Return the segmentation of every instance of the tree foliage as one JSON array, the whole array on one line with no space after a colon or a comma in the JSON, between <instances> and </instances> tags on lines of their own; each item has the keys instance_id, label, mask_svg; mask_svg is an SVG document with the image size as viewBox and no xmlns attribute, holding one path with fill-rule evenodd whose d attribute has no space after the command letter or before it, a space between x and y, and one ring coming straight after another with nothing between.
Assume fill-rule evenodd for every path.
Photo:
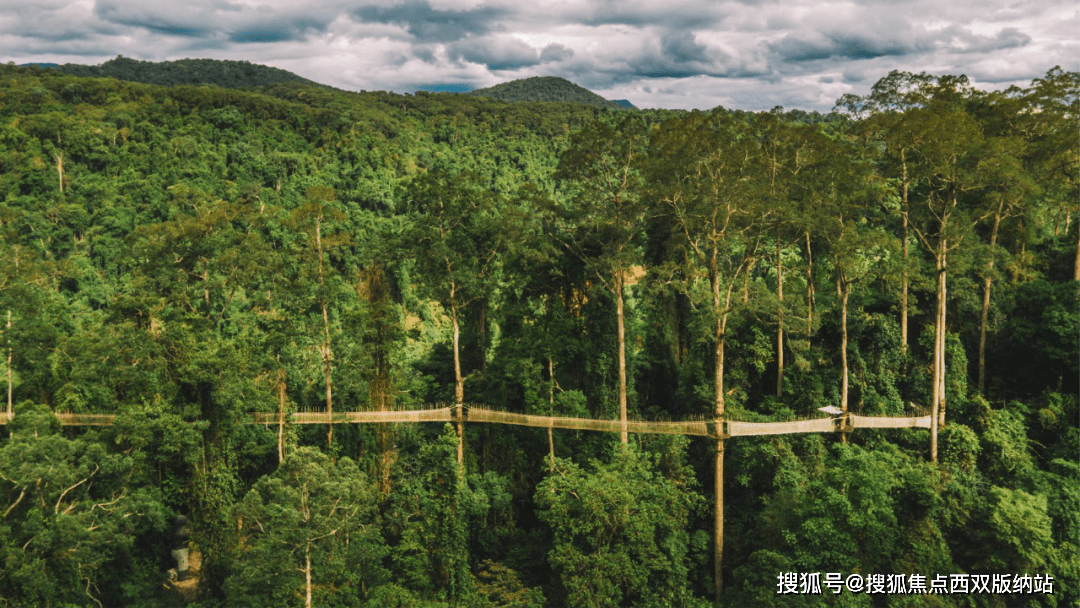
<instances>
[{"instance_id":1,"label":"tree foliage","mask_svg":"<svg viewBox=\"0 0 1080 608\"><path fill-rule=\"evenodd\" d=\"M1056 577L1055 595L964 596L965 605L1072 605L1078 597L1076 456L1080 447L1077 159L1077 74L1054 68L1025 88L982 93L961 77L893 72L862 96L844 96L829 117L791 111L623 112L575 103L516 104L477 95L347 93L227 63L150 66L117 59L112 68L159 74L167 86L0 65L0 395L16 412L0 433L0 605L159 606L174 601L160 584L172 563L168 521L189 517L200 605L310 604L346 606L698 605L715 593L712 556L723 550L724 605L832 605L832 596L779 596L776 587L781 572L1047 574ZM460 432L431 424L291 424L290 413L418 408L452 399L464 409L467 400L510 411L546 415L784 421L813 416L830 404L861 415L922 415L939 404L937 464L924 429L860 429L845 434L691 439L597 433L461 423ZM949 605L957 596L844 594L843 605ZM61 427L54 414L115 414L112 427ZM236 68L256 90L184 85L184 79L234 79ZM700 496L722 490L722 511ZM251 411L277 421L251 425Z\"/></svg>"}]
</instances>

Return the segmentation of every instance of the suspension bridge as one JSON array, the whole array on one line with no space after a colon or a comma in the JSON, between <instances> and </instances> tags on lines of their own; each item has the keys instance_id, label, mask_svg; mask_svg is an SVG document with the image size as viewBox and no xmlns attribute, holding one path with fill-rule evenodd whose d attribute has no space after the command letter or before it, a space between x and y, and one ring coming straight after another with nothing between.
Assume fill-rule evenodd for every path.
<instances>
[{"instance_id":1,"label":"suspension bridge","mask_svg":"<svg viewBox=\"0 0 1080 608\"><path fill-rule=\"evenodd\" d=\"M307 411L287 413L271 412L251 412L244 422L248 424L337 424L450 422L501 424L539 428L607 432L622 432L624 423L619 420L537 415L502 411L482 405L463 405L460 411L452 405L412 409L374 411L341 411L330 414L324 411ZM666 434L715 437L726 439L739 436L781 435L785 434L851 432L859 428L931 428L931 416L870 416L847 413L841 415L777 422L754 422L731 420L718 421L704 419L670 420L627 420L624 425L630 434ZM118 414L105 414L60 412L56 414L62 426L111 426ZM0 416L0 425L6 424L14 417L4 411Z\"/></svg>"},{"instance_id":2,"label":"suspension bridge","mask_svg":"<svg viewBox=\"0 0 1080 608\"><path fill-rule=\"evenodd\" d=\"M841 433L845 435L858 429L925 428L934 432L932 415L902 416L868 416L845 412L835 408L822 408L831 411L828 416L786 421L744 421L725 419L650 420L619 420L539 415L503 411L476 404L428 406L424 408L368 411L347 411L251 412L243 423L259 425L277 425L279 436L285 424L339 424L448 422L456 424L458 431L458 461L462 462L462 434L465 423L503 424L547 429L552 461L554 467L554 444L551 437L553 429L644 434L664 434L708 437L715 442L715 541L714 572L717 601L722 595L723 499L723 461L725 440L741 436L763 436L805 433ZM63 426L110 426L117 419L117 414L103 414L62 412L56 414ZM7 424L14 418L10 411L0 413L0 425Z\"/></svg>"}]
</instances>

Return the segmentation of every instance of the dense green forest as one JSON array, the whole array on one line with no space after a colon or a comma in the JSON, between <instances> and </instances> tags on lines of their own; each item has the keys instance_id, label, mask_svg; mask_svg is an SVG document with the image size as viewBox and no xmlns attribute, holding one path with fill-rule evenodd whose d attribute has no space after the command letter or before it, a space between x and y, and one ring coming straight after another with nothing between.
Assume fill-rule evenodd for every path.
<instances>
[{"instance_id":1,"label":"dense green forest","mask_svg":"<svg viewBox=\"0 0 1080 608\"><path fill-rule=\"evenodd\" d=\"M59 72L83 77L105 77L128 81L169 86L206 84L229 88L249 88L282 83L300 83L317 86L322 86L285 70L244 61L200 59L188 59L160 62L144 61L118 56L99 65L68 64L49 66Z\"/></svg>"},{"instance_id":2,"label":"dense green forest","mask_svg":"<svg viewBox=\"0 0 1080 608\"><path fill-rule=\"evenodd\" d=\"M718 594L713 562L722 547L722 606L1074 606L1080 599L1080 185L1080 75L1055 68L1026 88L984 93L961 77L891 72L865 96L839 99L836 113L620 111L569 103L511 103L471 95L352 93L290 81L252 90L146 84L0 65L0 384L15 417L0 430L0 606L167 606L194 599L163 583L170 567L174 518L188 517L200 606L708 606ZM477 425L418 424L252 425L250 413L389 410L466 402L514 412L610 419L795 420L828 406L866 415L934 414L935 427L716 439ZM1053 594L1011 586L994 593L780 593L785 573L860 575L1053 575ZM62 412L117 414L111 427L60 427ZM717 489L723 490L723 545L714 532Z\"/></svg>"},{"instance_id":3,"label":"dense green forest","mask_svg":"<svg viewBox=\"0 0 1080 608\"><path fill-rule=\"evenodd\" d=\"M615 101L608 100L563 78L547 76L548 77L533 77L502 83L491 87L473 90L468 94L487 97L508 102L548 102L581 103L619 111L631 109Z\"/></svg>"}]
</instances>

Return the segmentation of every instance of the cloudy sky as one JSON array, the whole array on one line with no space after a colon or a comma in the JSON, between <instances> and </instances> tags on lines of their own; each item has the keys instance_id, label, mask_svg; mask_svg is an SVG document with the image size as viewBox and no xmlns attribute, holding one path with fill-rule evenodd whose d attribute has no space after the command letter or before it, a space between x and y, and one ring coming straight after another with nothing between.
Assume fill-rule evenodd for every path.
<instances>
[{"instance_id":1,"label":"cloudy sky","mask_svg":"<svg viewBox=\"0 0 1080 608\"><path fill-rule=\"evenodd\" d=\"M1027 85L1056 64L1070 71L1080 70L1080 3L1070 0L489 0L186 0L177 3L149 0L24 0L0 3L0 61L98 64L118 55L156 61L189 58L241 59L283 68L309 79L348 90L468 90L528 76L551 75L567 78L611 99L628 99L639 107L767 109L776 106L828 111L843 93L865 94L876 80L893 70L968 75L978 88L997 89L1013 84Z\"/></svg>"}]
</instances>

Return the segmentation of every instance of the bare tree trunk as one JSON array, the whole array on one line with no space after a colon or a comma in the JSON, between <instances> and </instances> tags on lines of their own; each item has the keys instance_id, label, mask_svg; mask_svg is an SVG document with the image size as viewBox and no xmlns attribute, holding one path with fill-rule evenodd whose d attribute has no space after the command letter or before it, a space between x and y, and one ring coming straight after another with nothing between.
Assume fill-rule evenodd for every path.
<instances>
[{"instance_id":1,"label":"bare tree trunk","mask_svg":"<svg viewBox=\"0 0 1080 608\"><path fill-rule=\"evenodd\" d=\"M805 232L806 242L807 258L808 262L806 275L807 285L806 297L807 311L807 315L806 332L808 341L812 334L813 302L814 290L812 269L813 271L812 251L809 231Z\"/></svg>"},{"instance_id":2,"label":"bare tree trunk","mask_svg":"<svg viewBox=\"0 0 1080 608\"><path fill-rule=\"evenodd\" d=\"M980 323L980 331L978 361L978 391L985 396L985 352L992 279L991 275L994 265L994 259L992 256L988 263L987 274L984 280L984 289ZM1001 204L994 218L990 242L992 254L996 243L1001 217Z\"/></svg>"},{"instance_id":3,"label":"bare tree trunk","mask_svg":"<svg viewBox=\"0 0 1080 608\"><path fill-rule=\"evenodd\" d=\"M755 263L755 259L751 259L748 264L744 277L742 296L742 303L749 303L749 290L750 274Z\"/></svg>"},{"instance_id":4,"label":"bare tree trunk","mask_svg":"<svg viewBox=\"0 0 1080 608\"><path fill-rule=\"evenodd\" d=\"M312 608L312 582L311 571L312 573L310 550L310 541L306 544L305 553L305 569L304 567L306 596L305 597L305 608Z\"/></svg>"},{"instance_id":5,"label":"bare tree trunk","mask_svg":"<svg viewBox=\"0 0 1080 608\"><path fill-rule=\"evenodd\" d=\"M549 377L549 407L551 415L554 415L554 394L555 384L553 364L553 358L549 355L548 359ZM550 466L550 470L554 471L555 465L555 450L553 440L553 431L551 426L548 426L547 431L549 444Z\"/></svg>"},{"instance_id":6,"label":"bare tree trunk","mask_svg":"<svg viewBox=\"0 0 1080 608\"><path fill-rule=\"evenodd\" d=\"M458 313L457 306L454 299L456 287L452 281L450 302L451 308L452 332L455 380L455 407L456 429L458 438L457 459L459 464L463 464L463 410L464 396L463 377L461 369L459 343L460 335Z\"/></svg>"},{"instance_id":7,"label":"bare tree trunk","mask_svg":"<svg viewBox=\"0 0 1080 608\"><path fill-rule=\"evenodd\" d=\"M946 322L947 300L947 254L946 239L943 238L940 283L939 303L940 337L939 357L940 361L939 388L940 401L939 416L939 427L945 425L947 404L946 383Z\"/></svg>"},{"instance_id":8,"label":"bare tree trunk","mask_svg":"<svg viewBox=\"0 0 1080 608\"><path fill-rule=\"evenodd\" d=\"M454 417L457 421L458 441L458 464L463 464L465 459L464 440L465 433L464 422L465 380L461 373L461 329L458 323L458 306L455 297L457 290L457 285L451 280L450 285L450 322L454 328Z\"/></svg>"},{"instance_id":9,"label":"bare tree trunk","mask_svg":"<svg viewBox=\"0 0 1080 608\"><path fill-rule=\"evenodd\" d=\"M776 393L777 397L782 396L782 391L784 368L784 357L783 346L784 324L783 287L783 269L781 257L781 243L778 238L776 252L777 275L778 281L778 321L777 344L777 364Z\"/></svg>"},{"instance_id":10,"label":"bare tree trunk","mask_svg":"<svg viewBox=\"0 0 1080 608\"><path fill-rule=\"evenodd\" d=\"M944 398L945 375L944 364L944 316L946 268L945 264L946 240L942 237L939 242L938 249L935 256L937 280L936 291L936 307L933 376L932 407L931 457L933 462L937 463L937 436L939 427L943 424L945 407Z\"/></svg>"},{"instance_id":11,"label":"bare tree trunk","mask_svg":"<svg viewBox=\"0 0 1080 608\"><path fill-rule=\"evenodd\" d=\"M722 566L723 546L724 504L723 487L724 453L723 424L718 424L718 437L716 441L715 468L715 505L714 536L716 544L714 558L715 601L718 606L722 598L723 588Z\"/></svg>"},{"instance_id":12,"label":"bare tree trunk","mask_svg":"<svg viewBox=\"0 0 1080 608\"><path fill-rule=\"evenodd\" d=\"M848 340L847 321L848 299L850 291L850 285L841 278L837 282L837 289L841 302L841 360L842 364L840 402L840 409L845 416L848 412L849 370L848 357ZM847 433L841 433L841 443L847 443Z\"/></svg>"},{"instance_id":13,"label":"bare tree trunk","mask_svg":"<svg viewBox=\"0 0 1080 608\"><path fill-rule=\"evenodd\" d=\"M324 343L323 347L324 369L326 388L326 406L328 417L328 446L332 446L333 432L332 387L331 381L332 369L332 355L329 328L326 296L323 292L321 299L321 306L324 325ZM323 218L320 212L316 219L316 241L319 258L319 273L320 287L325 288L325 283L323 269L323 252L321 238L321 223Z\"/></svg>"},{"instance_id":14,"label":"bare tree trunk","mask_svg":"<svg viewBox=\"0 0 1080 608\"><path fill-rule=\"evenodd\" d=\"M370 383L369 394L372 408L380 412L389 410L392 391L391 373L386 344L388 327L394 322L391 315L386 313L385 306L390 298L388 285L382 267L375 265L365 270L360 287L372 310L375 335L373 346L373 371ZM391 489L390 476L392 459L389 423L377 423L377 445L380 456L379 467L380 491L383 496L388 496Z\"/></svg>"},{"instance_id":15,"label":"bare tree trunk","mask_svg":"<svg viewBox=\"0 0 1080 608\"><path fill-rule=\"evenodd\" d=\"M619 412L621 424L621 443L628 444L627 405L627 382L625 348L624 307L623 289L624 285L624 270L620 268L616 271L615 282L615 289L617 313L617 338L619 385Z\"/></svg>"},{"instance_id":16,"label":"bare tree trunk","mask_svg":"<svg viewBox=\"0 0 1080 608\"><path fill-rule=\"evenodd\" d=\"M903 352L907 353L908 335L908 291L909 287L908 274L909 246L908 242L909 236L908 202L909 186L907 174L906 156L901 150L902 172L902 262L901 276L902 282L901 305L901 347Z\"/></svg>"},{"instance_id":17,"label":"bare tree trunk","mask_svg":"<svg viewBox=\"0 0 1080 608\"><path fill-rule=\"evenodd\" d=\"M324 322L324 368L326 388L326 405L329 423L328 436L328 446L332 446L333 434L333 425L332 386L332 355L328 320L327 305L324 298L322 302L322 314Z\"/></svg>"},{"instance_id":18,"label":"bare tree trunk","mask_svg":"<svg viewBox=\"0 0 1080 608\"><path fill-rule=\"evenodd\" d=\"M279 410L278 411L279 425L277 441L279 460L279 466L283 461L284 457L283 440L284 418L286 388L285 375L285 369L280 369L278 376Z\"/></svg>"},{"instance_id":19,"label":"bare tree trunk","mask_svg":"<svg viewBox=\"0 0 1080 608\"><path fill-rule=\"evenodd\" d=\"M1074 281L1080 281L1080 240L1078 243L1074 268ZM1080 231L1078 231L1078 235L1080 235Z\"/></svg>"},{"instance_id":20,"label":"bare tree trunk","mask_svg":"<svg viewBox=\"0 0 1080 608\"><path fill-rule=\"evenodd\" d=\"M714 549L714 570L715 600L719 605L723 590L723 578L722 574L724 502L723 487L725 395L724 390L724 375L726 328L727 316L737 275L733 277L726 291L725 300L721 301L719 269L717 259L718 251L713 248L709 262L710 285L712 294L712 302L716 317L714 333L714 413L717 437L715 460Z\"/></svg>"},{"instance_id":21,"label":"bare tree trunk","mask_svg":"<svg viewBox=\"0 0 1080 608\"><path fill-rule=\"evenodd\" d=\"M9 423L13 416L13 387L12 364L12 350L10 334L11 328L11 312L9 308L7 312L6 336L8 349L7 366L7 416Z\"/></svg>"},{"instance_id":22,"label":"bare tree trunk","mask_svg":"<svg viewBox=\"0 0 1080 608\"><path fill-rule=\"evenodd\" d=\"M903 222L902 237L902 262L901 277L902 281L901 302L901 345L902 351L906 353L908 344L908 308L909 298L908 291L909 287L908 272L907 266L909 257L908 230L908 218L906 214L902 218Z\"/></svg>"},{"instance_id":23,"label":"bare tree trunk","mask_svg":"<svg viewBox=\"0 0 1080 608\"><path fill-rule=\"evenodd\" d=\"M62 194L64 191L63 164L63 151L56 153L55 157L59 179L59 189Z\"/></svg>"}]
</instances>

